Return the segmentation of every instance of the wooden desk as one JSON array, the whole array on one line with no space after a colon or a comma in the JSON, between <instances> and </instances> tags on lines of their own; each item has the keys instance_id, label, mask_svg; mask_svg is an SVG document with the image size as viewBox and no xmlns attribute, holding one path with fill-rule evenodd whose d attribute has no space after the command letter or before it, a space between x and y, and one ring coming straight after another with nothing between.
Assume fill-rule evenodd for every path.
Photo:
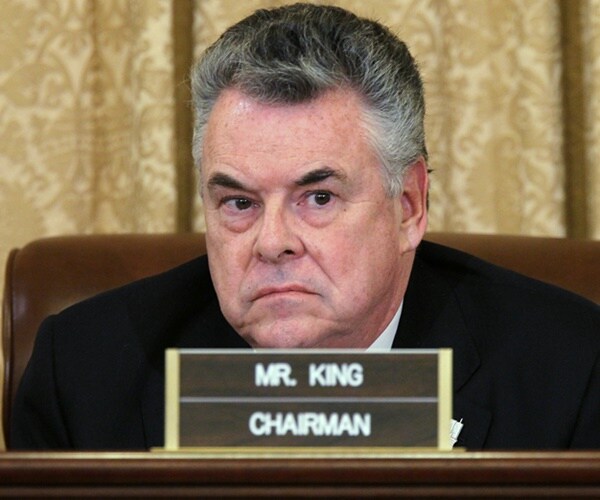
<instances>
[{"instance_id":1,"label":"wooden desk","mask_svg":"<svg viewBox=\"0 0 600 500\"><path fill-rule=\"evenodd\" d=\"M181 454L123 453L65 453L41 454L9 452L0 455L0 497L88 497L92 496L135 497L278 497L436 497L471 498L508 497L521 498L562 497L567 498L600 497L600 453L487 453L417 454L398 458L352 459L210 459Z\"/></svg>"}]
</instances>

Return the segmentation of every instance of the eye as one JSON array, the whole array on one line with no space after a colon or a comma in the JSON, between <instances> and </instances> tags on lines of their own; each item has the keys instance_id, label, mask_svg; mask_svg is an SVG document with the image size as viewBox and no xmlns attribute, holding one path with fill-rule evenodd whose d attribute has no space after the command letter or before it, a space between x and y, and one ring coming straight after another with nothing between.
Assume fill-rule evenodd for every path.
<instances>
[{"instance_id":1,"label":"eye","mask_svg":"<svg viewBox=\"0 0 600 500\"><path fill-rule=\"evenodd\" d=\"M309 202L313 203L318 206L323 206L331 202L332 198L332 193L325 191L315 191L317 192L310 193L307 198Z\"/></svg>"},{"instance_id":2,"label":"eye","mask_svg":"<svg viewBox=\"0 0 600 500\"><path fill-rule=\"evenodd\" d=\"M250 209L253 205L253 203L250 199L242 197L234 197L226 199L221 202L230 209L236 210L238 211L242 211Z\"/></svg>"}]
</instances>

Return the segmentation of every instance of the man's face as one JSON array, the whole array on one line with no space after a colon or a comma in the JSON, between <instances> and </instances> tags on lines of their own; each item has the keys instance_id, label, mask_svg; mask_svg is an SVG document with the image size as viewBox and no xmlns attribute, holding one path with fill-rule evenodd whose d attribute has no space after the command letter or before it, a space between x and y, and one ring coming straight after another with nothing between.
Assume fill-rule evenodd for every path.
<instances>
[{"instance_id":1,"label":"man's face","mask_svg":"<svg viewBox=\"0 0 600 500\"><path fill-rule=\"evenodd\" d=\"M378 156L368 142L361 121L361 106L358 96L352 91L340 90L330 91L308 103L285 105L262 104L231 88L219 97L209 119L202 157L203 196L207 229L206 235L210 269L223 314L231 325L254 347L368 347L392 319L403 297L416 246L423 234L426 218L424 203L427 180L423 162L418 162L409 170L404 193L395 198L386 197Z\"/></svg>"}]
</instances>

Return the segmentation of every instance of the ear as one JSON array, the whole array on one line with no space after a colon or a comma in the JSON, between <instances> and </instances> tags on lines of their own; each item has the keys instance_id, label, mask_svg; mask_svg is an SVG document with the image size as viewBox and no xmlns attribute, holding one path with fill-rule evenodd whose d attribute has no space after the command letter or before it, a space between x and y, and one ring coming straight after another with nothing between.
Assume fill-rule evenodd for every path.
<instances>
[{"instance_id":1,"label":"ear","mask_svg":"<svg viewBox=\"0 0 600 500\"><path fill-rule=\"evenodd\" d=\"M428 180L428 171L425 159L421 157L409 167L405 175L403 189L401 196L402 217L401 230L404 236L404 242L406 246L401 250L406 251L415 250L421 241L425 233L427 226L427 201L429 181Z\"/></svg>"}]
</instances>

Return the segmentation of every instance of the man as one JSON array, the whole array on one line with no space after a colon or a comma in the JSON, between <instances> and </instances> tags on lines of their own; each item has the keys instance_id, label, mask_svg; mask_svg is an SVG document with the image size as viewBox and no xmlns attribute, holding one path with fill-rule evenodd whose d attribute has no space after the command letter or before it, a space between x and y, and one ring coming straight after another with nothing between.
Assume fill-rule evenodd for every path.
<instances>
[{"instance_id":1,"label":"man","mask_svg":"<svg viewBox=\"0 0 600 500\"><path fill-rule=\"evenodd\" d=\"M298 4L254 14L228 30L205 54L193 72L193 96L196 113L194 155L200 170L208 255L161 275L86 301L44 322L15 405L10 445L20 448L141 449L163 444L164 350L168 347L402 348L451 347L454 351L454 417L465 424L457 445L469 448L590 448L600 446L600 315L598 306L567 293L505 271L458 252L421 241L426 230L428 177L423 127L423 89L416 65L404 44L383 27L338 8Z\"/></svg>"}]
</instances>

